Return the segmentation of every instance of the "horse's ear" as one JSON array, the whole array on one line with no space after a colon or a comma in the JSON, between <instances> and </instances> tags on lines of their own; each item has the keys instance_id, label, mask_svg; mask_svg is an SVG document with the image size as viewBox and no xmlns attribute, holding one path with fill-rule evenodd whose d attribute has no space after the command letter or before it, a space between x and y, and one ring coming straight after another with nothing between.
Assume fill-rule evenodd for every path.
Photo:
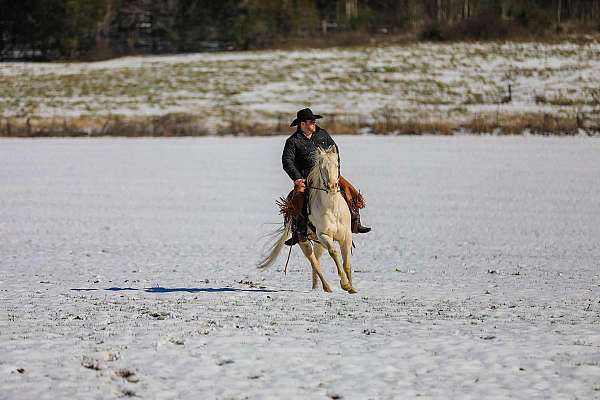
<instances>
[{"instance_id":1,"label":"horse's ear","mask_svg":"<svg viewBox=\"0 0 600 400\"><path fill-rule=\"evenodd\" d=\"M332 145L328 147L326 151L328 153L337 153L337 150L335 145Z\"/></svg>"}]
</instances>

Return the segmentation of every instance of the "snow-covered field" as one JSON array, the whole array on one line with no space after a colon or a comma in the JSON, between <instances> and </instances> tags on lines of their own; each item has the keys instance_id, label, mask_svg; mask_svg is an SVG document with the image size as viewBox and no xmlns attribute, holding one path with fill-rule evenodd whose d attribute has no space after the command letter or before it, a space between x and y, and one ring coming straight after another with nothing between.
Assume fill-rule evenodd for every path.
<instances>
[{"instance_id":1,"label":"snow-covered field","mask_svg":"<svg viewBox=\"0 0 600 400\"><path fill-rule=\"evenodd\" d=\"M280 222L273 201L291 187L279 164L284 137L254 138L35 140L0 140L0 399L102 399L132 396L150 399L404 399L411 398L452 399L599 399L600 392L600 140L576 138L487 137L337 137L342 153L342 173L356 183L366 195L365 223L374 227L370 234L357 237L353 262L358 295L348 295L338 287L333 263L327 260L324 268L335 293L310 291L310 271L298 248L293 251L287 276L283 274L284 255L274 268L262 272L253 267L261 255L262 236Z\"/></svg>"},{"instance_id":2,"label":"snow-covered field","mask_svg":"<svg viewBox=\"0 0 600 400\"><path fill-rule=\"evenodd\" d=\"M350 118L383 119L390 115L401 119L462 121L471 119L474 115L538 113L557 115L594 114L600 108L600 44L596 42L581 44L565 42L558 44L526 43L492 43L414 44L403 46L320 50L241 52L144 57L131 57L96 63L0 63L0 117L99 117L113 115L136 117L181 113L200 116L207 127L215 126L234 115L240 118L252 117L257 120L286 122L303 105L310 106L322 113ZM512 88L511 102L503 103L508 94L508 85Z\"/></svg>"}]
</instances>

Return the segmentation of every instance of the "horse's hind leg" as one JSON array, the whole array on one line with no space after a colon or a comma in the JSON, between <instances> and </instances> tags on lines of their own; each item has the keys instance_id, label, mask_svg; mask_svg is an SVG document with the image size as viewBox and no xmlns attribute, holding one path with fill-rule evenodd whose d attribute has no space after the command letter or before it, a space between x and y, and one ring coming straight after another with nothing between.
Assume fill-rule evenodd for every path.
<instances>
[{"instance_id":1,"label":"horse's hind leg","mask_svg":"<svg viewBox=\"0 0 600 400\"><path fill-rule=\"evenodd\" d=\"M327 249L330 255L334 261L336 265L340 279L340 285L342 289L347 291L351 289L351 285L347 277L345 272L342 268L342 261L339 253L335 247L332 238L328 235L321 233L319 236L319 240L322 245Z\"/></svg>"},{"instance_id":2,"label":"horse's hind leg","mask_svg":"<svg viewBox=\"0 0 600 400\"><path fill-rule=\"evenodd\" d=\"M315 257L320 265L320 259L323 253L324 249L318 242L314 242L313 245L313 249ZM312 289L317 289L318 281L318 276L314 268L312 271Z\"/></svg>"},{"instance_id":3,"label":"horse's hind leg","mask_svg":"<svg viewBox=\"0 0 600 400\"><path fill-rule=\"evenodd\" d=\"M351 255L351 251L352 241L350 234L350 238L340 242L340 246L342 254L343 262L344 266L344 270L350 284L350 288L347 291L352 294L358 291L353 287L352 282L352 268L350 259Z\"/></svg>"},{"instance_id":4,"label":"horse's hind leg","mask_svg":"<svg viewBox=\"0 0 600 400\"><path fill-rule=\"evenodd\" d=\"M332 292L331 287L325 279L323 274L320 268L320 264L313 250L313 246L307 241L301 242L298 243L302 251L306 257L309 261L312 267L313 281L313 289L317 288L316 287L316 277L318 277L321 281L324 292Z\"/></svg>"}]
</instances>

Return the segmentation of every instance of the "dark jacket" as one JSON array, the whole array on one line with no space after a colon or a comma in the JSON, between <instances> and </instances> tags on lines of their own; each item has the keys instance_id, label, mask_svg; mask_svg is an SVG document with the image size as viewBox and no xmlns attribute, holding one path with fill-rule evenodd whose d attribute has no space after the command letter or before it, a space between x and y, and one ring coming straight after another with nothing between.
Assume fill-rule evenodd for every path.
<instances>
[{"instance_id":1,"label":"dark jacket","mask_svg":"<svg viewBox=\"0 0 600 400\"><path fill-rule=\"evenodd\" d=\"M318 147L325 149L332 145L336 147L339 163L339 150L336 144L326 130L317 127L316 131L309 140L299 129L287 139L285 145L282 156L282 160L283 168L293 181L302 178L306 179L314 164L311 155Z\"/></svg>"}]
</instances>

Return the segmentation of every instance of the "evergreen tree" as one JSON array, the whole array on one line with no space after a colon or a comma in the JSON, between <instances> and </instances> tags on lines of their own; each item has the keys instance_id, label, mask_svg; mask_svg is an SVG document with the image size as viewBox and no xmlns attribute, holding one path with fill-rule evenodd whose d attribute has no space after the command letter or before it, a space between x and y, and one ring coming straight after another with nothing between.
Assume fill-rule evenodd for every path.
<instances>
[{"instance_id":1,"label":"evergreen tree","mask_svg":"<svg viewBox=\"0 0 600 400\"><path fill-rule=\"evenodd\" d=\"M97 54L184 52L233 47L243 49L272 46L296 38L308 38L322 35L324 23L337 24L337 30L365 32L395 32L418 31L435 23L438 37L443 29L454 32L452 38L493 38L510 31L509 26L516 26L525 33L538 34L568 26L600 29L600 0L218 0L43 0L0 0L0 57L34 58L38 59L87 57Z\"/></svg>"}]
</instances>

